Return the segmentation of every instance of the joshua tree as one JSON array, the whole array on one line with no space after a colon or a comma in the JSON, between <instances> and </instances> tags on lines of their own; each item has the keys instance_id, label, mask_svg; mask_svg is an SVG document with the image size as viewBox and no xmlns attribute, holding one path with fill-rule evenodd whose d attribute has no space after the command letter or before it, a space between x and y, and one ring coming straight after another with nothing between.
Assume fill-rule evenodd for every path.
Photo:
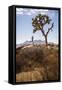
<instances>
[{"instance_id":1,"label":"joshua tree","mask_svg":"<svg viewBox=\"0 0 62 90\"><path fill-rule=\"evenodd\" d=\"M34 41L34 37L32 35L32 42L34 45L33 39Z\"/></svg>"},{"instance_id":2,"label":"joshua tree","mask_svg":"<svg viewBox=\"0 0 62 90\"><path fill-rule=\"evenodd\" d=\"M34 27L33 32L34 34L35 32L40 30L45 38L45 39L46 47L48 43L47 42L47 37L49 33L52 29L54 25L55 24L50 22L52 21L48 15L44 15L38 14L38 15L34 17L36 18L32 18L32 26ZM50 27L48 28L46 32L45 33L44 26L46 25L49 24Z\"/></svg>"}]
</instances>

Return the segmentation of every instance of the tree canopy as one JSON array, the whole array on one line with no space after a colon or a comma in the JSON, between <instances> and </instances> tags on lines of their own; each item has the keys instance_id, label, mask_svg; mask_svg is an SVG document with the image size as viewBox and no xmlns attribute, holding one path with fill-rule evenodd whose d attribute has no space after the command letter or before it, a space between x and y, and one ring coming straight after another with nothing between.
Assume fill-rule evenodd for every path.
<instances>
[{"instance_id":1,"label":"tree canopy","mask_svg":"<svg viewBox=\"0 0 62 90\"><path fill-rule=\"evenodd\" d=\"M32 26L34 27L33 32L34 33L37 31L41 30L42 33L46 40L47 38L47 36L50 31L51 29L52 31L52 29L54 25L54 23L50 24L52 23L49 23L53 20L51 19L50 18L48 15L43 15L39 14L33 18L32 19ZM47 25L51 24L50 28L49 27L46 33L45 32L45 31L43 27L47 24L49 24ZM47 39L46 42L47 44Z\"/></svg>"},{"instance_id":2,"label":"tree canopy","mask_svg":"<svg viewBox=\"0 0 62 90\"><path fill-rule=\"evenodd\" d=\"M38 30L43 30L44 25L46 24L50 24L51 20L52 21L49 17L50 16L38 14L35 18L32 18L32 25L34 28L33 33L34 33ZM52 22L52 27L50 29L53 27L53 23Z\"/></svg>"}]
</instances>

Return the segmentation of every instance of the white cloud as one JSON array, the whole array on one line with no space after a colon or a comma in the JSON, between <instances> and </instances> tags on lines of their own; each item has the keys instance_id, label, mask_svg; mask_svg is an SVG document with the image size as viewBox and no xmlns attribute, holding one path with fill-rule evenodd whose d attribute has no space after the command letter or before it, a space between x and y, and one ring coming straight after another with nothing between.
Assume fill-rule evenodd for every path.
<instances>
[{"instance_id":1,"label":"white cloud","mask_svg":"<svg viewBox=\"0 0 62 90\"><path fill-rule=\"evenodd\" d=\"M27 12L29 10L27 9L23 9L24 12Z\"/></svg>"},{"instance_id":2,"label":"white cloud","mask_svg":"<svg viewBox=\"0 0 62 90\"><path fill-rule=\"evenodd\" d=\"M34 11L36 10L31 9L30 12L33 14L37 13Z\"/></svg>"},{"instance_id":3,"label":"white cloud","mask_svg":"<svg viewBox=\"0 0 62 90\"><path fill-rule=\"evenodd\" d=\"M22 15L23 14L23 10L25 9L21 8L16 8L16 14L18 15Z\"/></svg>"},{"instance_id":4,"label":"white cloud","mask_svg":"<svg viewBox=\"0 0 62 90\"><path fill-rule=\"evenodd\" d=\"M23 11L25 9L21 8L16 8L16 11L19 12Z\"/></svg>"},{"instance_id":5,"label":"white cloud","mask_svg":"<svg viewBox=\"0 0 62 90\"><path fill-rule=\"evenodd\" d=\"M48 10L46 9L33 9L37 12L39 11L42 12L48 12Z\"/></svg>"},{"instance_id":6,"label":"white cloud","mask_svg":"<svg viewBox=\"0 0 62 90\"><path fill-rule=\"evenodd\" d=\"M27 12L26 15L32 15L31 12Z\"/></svg>"},{"instance_id":7,"label":"white cloud","mask_svg":"<svg viewBox=\"0 0 62 90\"><path fill-rule=\"evenodd\" d=\"M16 12L17 15L22 15L24 13L22 12Z\"/></svg>"},{"instance_id":8,"label":"white cloud","mask_svg":"<svg viewBox=\"0 0 62 90\"><path fill-rule=\"evenodd\" d=\"M45 15L47 13L45 12L40 12L40 14Z\"/></svg>"},{"instance_id":9,"label":"white cloud","mask_svg":"<svg viewBox=\"0 0 62 90\"><path fill-rule=\"evenodd\" d=\"M45 13L49 11L48 10L40 9L29 9L23 8L25 9L21 8L17 8L16 10L17 14L23 15L21 14L30 15L34 15L39 13L43 14L47 14Z\"/></svg>"}]
</instances>

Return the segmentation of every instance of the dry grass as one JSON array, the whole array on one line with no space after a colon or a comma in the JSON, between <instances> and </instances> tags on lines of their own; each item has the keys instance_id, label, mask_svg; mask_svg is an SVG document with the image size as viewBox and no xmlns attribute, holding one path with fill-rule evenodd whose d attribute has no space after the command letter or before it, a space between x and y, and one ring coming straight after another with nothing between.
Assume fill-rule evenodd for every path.
<instances>
[{"instance_id":1,"label":"dry grass","mask_svg":"<svg viewBox=\"0 0 62 90\"><path fill-rule=\"evenodd\" d=\"M48 48L44 45L42 46L34 46L27 48L22 49L20 48L16 50L16 82L32 81L37 81L42 80L40 81L47 80L58 80L59 71L58 70L59 66L58 59L58 49L55 48L57 47L53 48L50 46L50 48Z\"/></svg>"}]
</instances>

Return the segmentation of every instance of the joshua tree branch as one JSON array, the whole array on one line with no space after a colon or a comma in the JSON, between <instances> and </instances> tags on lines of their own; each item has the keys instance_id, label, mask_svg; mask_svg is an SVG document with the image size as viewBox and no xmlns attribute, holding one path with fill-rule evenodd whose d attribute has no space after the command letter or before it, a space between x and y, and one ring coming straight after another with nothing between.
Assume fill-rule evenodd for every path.
<instances>
[{"instance_id":1,"label":"joshua tree branch","mask_svg":"<svg viewBox=\"0 0 62 90\"><path fill-rule=\"evenodd\" d=\"M48 32L47 30L46 35L48 35L49 31L52 30L52 29L54 25L54 24L53 22L50 28L48 28Z\"/></svg>"},{"instance_id":2,"label":"joshua tree branch","mask_svg":"<svg viewBox=\"0 0 62 90\"><path fill-rule=\"evenodd\" d=\"M41 31L44 36L45 36L44 30L42 29Z\"/></svg>"}]
</instances>

